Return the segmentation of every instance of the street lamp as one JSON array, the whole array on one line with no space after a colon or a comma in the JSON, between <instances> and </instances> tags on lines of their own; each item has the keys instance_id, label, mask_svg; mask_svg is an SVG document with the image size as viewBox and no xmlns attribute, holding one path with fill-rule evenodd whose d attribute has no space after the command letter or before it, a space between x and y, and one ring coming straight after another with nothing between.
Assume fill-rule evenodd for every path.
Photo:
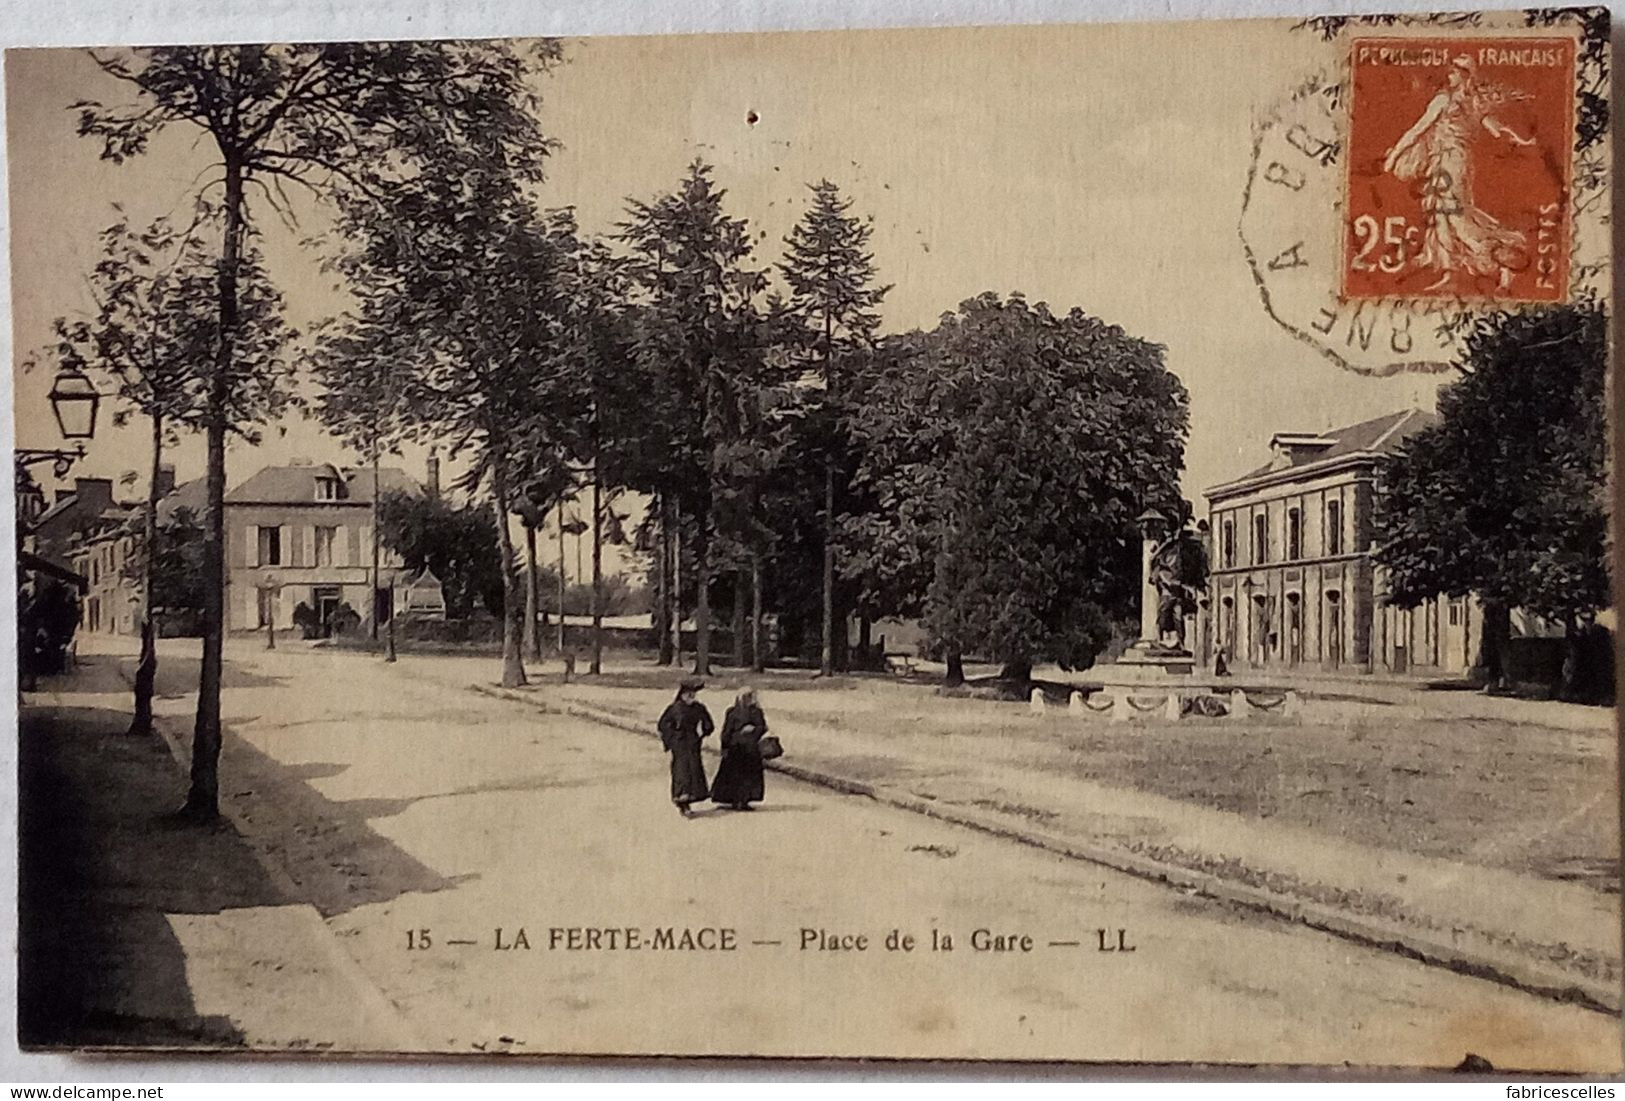
<instances>
[{"instance_id":1,"label":"street lamp","mask_svg":"<svg viewBox=\"0 0 1625 1101\"><path fill-rule=\"evenodd\" d=\"M93 438L100 397L87 375L76 369L66 369L57 376L48 397L63 439L80 440Z\"/></svg>"},{"instance_id":2,"label":"street lamp","mask_svg":"<svg viewBox=\"0 0 1625 1101\"><path fill-rule=\"evenodd\" d=\"M1136 520L1146 540L1160 540L1167 532L1169 524L1168 518L1154 508L1147 508Z\"/></svg>"},{"instance_id":3,"label":"street lamp","mask_svg":"<svg viewBox=\"0 0 1625 1101\"><path fill-rule=\"evenodd\" d=\"M57 375L48 396L61 436L65 439L81 441L93 438L100 397L88 376L78 369L68 368ZM50 449L18 449L14 451L14 466L18 474L17 481L21 485L26 467L45 462L53 463L53 474L59 478L65 477L74 462L84 457L85 449L82 442L74 450Z\"/></svg>"},{"instance_id":4,"label":"street lamp","mask_svg":"<svg viewBox=\"0 0 1625 1101\"><path fill-rule=\"evenodd\" d=\"M276 597L282 586L281 580L275 572L267 572L260 575L256 582L256 586L263 595L262 605L265 613L266 643L266 650L275 650L275 618L277 607Z\"/></svg>"}]
</instances>

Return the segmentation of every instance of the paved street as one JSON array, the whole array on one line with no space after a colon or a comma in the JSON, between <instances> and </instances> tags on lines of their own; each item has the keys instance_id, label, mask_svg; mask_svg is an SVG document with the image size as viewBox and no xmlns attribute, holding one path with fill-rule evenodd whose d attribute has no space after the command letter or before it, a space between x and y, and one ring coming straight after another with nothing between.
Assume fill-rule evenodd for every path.
<instances>
[{"instance_id":1,"label":"paved street","mask_svg":"<svg viewBox=\"0 0 1625 1101\"><path fill-rule=\"evenodd\" d=\"M406 656L396 665L288 644L271 654L246 639L228 645L222 794L250 846L319 914L366 981L400 1012L404 1043L446 1050L935 1057L1454 1065L1472 1051L1502 1068L1617 1069L1619 1025L1606 1015L1528 995L894 809L769 775L768 804L754 814L714 812L683 822L666 800L666 760L652 740L444 686L424 658ZM194 644L165 644L159 712L177 732L189 729ZM641 948L611 947L607 929L636 930ZM892 929L916 938L913 952L886 950ZM977 951L983 929L1011 950ZM954 938L952 953L931 950L933 933ZM209 991L192 995L231 1015Z\"/></svg>"}]
</instances>

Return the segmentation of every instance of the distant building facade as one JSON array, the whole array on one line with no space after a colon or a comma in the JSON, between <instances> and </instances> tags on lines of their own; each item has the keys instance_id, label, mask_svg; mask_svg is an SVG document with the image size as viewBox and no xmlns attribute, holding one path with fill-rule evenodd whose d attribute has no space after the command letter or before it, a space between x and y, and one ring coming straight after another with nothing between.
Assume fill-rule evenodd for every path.
<instances>
[{"instance_id":1,"label":"distant building facade","mask_svg":"<svg viewBox=\"0 0 1625 1101\"><path fill-rule=\"evenodd\" d=\"M1232 667L1367 672L1466 672L1475 661L1482 628L1481 611L1475 600L1440 597L1408 610L1386 605L1384 572L1371 557L1376 465L1413 433L1434 422L1433 414L1409 410L1323 433L1277 433L1271 440L1272 460L1244 477L1206 489L1212 545L1204 661L1221 649Z\"/></svg>"},{"instance_id":2,"label":"distant building facade","mask_svg":"<svg viewBox=\"0 0 1625 1101\"><path fill-rule=\"evenodd\" d=\"M265 468L226 494L227 630L293 627L296 608L303 603L313 615L318 635L326 635L341 608L350 608L364 625L375 616L382 624L405 599L401 592L409 575L399 554L381 546L376 591L372 569L374 493L421 492L421 487L400 469L381 468L375 487L372 469L344 469L328 464L298 463Z\"/></svg>"},{"instance_id":3,"label":"distant building facade","mask_svg":"<svg viewBox=\"0 0 1625 1101\"><path fill-rule=\"evenodd\" d=\"M52 504L32 519L27 542L45 559L67 564L86 581L80 605L81 629L114 632L129 630L133 621L131 591L123 573L132 545L120 536L137 506L115 500L111 478L77 478L72 490L59 490Z\"/></svg>"},{"instance_id":4,"label":"distant building facade","mask_svg":"<svg viewBox=\"0 0 1625 1101\"><path fill-rule=\"evenodd\" d=\"M93 633L138 634L140 629L140 595L138 578L133 575L140 568L137 560L142 533L144 504L125 502L104 513L100 524L82 532L71 548L72 567L87 579L88 591L82 606L82 628ZM201 478L177 487L174 467L166 465L159 470L159 524L167 523L177 510L185 507L201 518L205 499L205 481Z\"/></svg>"},{"instance_id":5,"label":"distant building facade","mask_svg":"<svg viewBox=\"0 0 1625 1101\"><path fill-rule=\"evenodd\" d=\"M253 631L272 623L279 630L294 628L295 610L304 603L319 635L327 634L340 608L348 607L364 625L375 615L381 624L399 612L443 618L444 604L439 581L426 571L412 575L398 554L381 546L376 592L372 570L374 472L299 461L292 465L266 467L225 495L227 585L225 625L228 631ZM139 634L139 585L131 570L142 536L142 506L112 502L110 483L95 479L87 503L75 511L67 494L41 518L54 521L47 533L58 533L75 571L85 576L89 587L82 606L82 628L96 633ZM202 522L207 502L203 478L175 487L172 467L161 473L160 525L167 522L179 508L187 508ZM377 477L383 493L423 491L401 469L383 468Z\"/></svg>"}]
</instances>

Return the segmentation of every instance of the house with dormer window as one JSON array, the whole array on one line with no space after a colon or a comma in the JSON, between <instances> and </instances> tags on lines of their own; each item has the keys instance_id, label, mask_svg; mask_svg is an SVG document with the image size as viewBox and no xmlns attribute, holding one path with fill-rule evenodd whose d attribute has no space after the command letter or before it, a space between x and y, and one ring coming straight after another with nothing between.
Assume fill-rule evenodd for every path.
<instances>
[{"instance_id":1,"label":"house with dormer window","mask_svg":"<svg viewBox=\"0 0 1625 1101\"><path fill-rule=\"evenodd\" d=\"M302 603L313 611L319 634L325 635L342 607L350 609L364 623L374 616L384 623L393 613L391 590L404 590L410 578L398 553L381 547L378 577L373 577L373 506L376 493L422 492L422 488L399 468L379 469L376 486L371 468L349 469L326 464L297 461L289 465L266 467L226 494L228 588L226 621L228 630L256 630L272 623L278 630L293 627L295 609Z\"/></svg>"}]
</instances>

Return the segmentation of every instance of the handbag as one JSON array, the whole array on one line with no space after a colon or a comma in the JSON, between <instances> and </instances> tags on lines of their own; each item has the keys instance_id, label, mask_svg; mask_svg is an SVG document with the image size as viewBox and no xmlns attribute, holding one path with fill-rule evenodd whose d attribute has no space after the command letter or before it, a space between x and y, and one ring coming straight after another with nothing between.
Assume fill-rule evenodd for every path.
<instances>
[{"instance_id":1,"label":"handbag","mask_svg":"<svg viewBox=\"0 0 1625 1101\"><path fill-rule=\"evenodd\" d=\"M778 737L774 735L764 735L758 743L758 751L762 760L771 760L783 756L784 752L782 745Z\"/></svg>"}]
</instances>

